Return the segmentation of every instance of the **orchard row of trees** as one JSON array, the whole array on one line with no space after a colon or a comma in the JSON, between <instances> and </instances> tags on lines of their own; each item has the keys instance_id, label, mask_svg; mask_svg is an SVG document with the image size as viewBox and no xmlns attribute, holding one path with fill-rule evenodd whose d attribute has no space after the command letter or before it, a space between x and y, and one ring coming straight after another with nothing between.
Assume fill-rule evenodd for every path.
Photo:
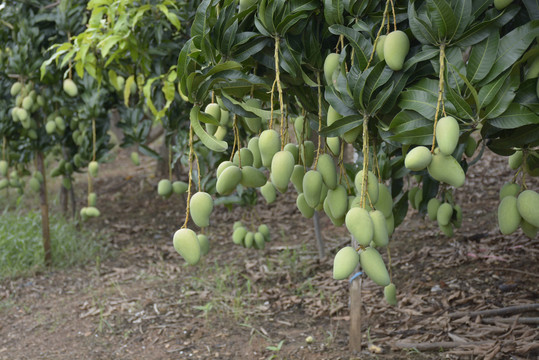
<instances>
[{"instance_id":1,"label":"orchard row of trees","mask_svg":"<svg viewBox=\"0 0 539 360\"><path fill-rule=\"evenodd\" d=\"M57 2L30 0L4 3L1 17L0 93L0 130L3 140L1 170L8 186L22 189L21 179L29 175L34 188L41 190L42 208L46 208L46 171L42 158L59 161L50 175L63 177L63 187L70 189L74 173L89 170L88 206L80 212L83 218L99 215L91 180L111 146L109 123L117 113L124 136L123 146L136 145L135 163L139 155L160 156L144 144L154 123L162 124L171 156L167 158L170 171L179 161L189 168L189 182L172 184L172 173L158 185L160 195L187 191L186 219L172 239L177 250L192 265L207 251L206 228L217 197L223 202L251 205L261 196L270 204L293 183L299 211L308 218L323 210L336 226L346 226L353 237L351 245L338 252L334 261L334 278L345 279L357 271L358 263L369 278L384 287L387 301L395 304L395 286L379 252L389 251L390 236L406 215L409 204L438 222L441 231L449 237L462 221L462 210L454 199L454 192L464 185L467 168L480 159L486 148L509 159L515 175L502 190L498 213L501 232L508 235L519 227L532 238L539 228L539 193L527 188L526 178L539 175L539 7L535 0L509 1L475 0L376 1L372 0L265 0L257 1L209 0L182 2L167 0L61 0ZM266 229L254 231L236 223L232 241L247 247L262 248L269 237ZM189 217L200 228L199 235L187 228ZM409 186L411 176L418 185ZM352 280L352 292L359 285Z\"/></svg>"}]
</instances>

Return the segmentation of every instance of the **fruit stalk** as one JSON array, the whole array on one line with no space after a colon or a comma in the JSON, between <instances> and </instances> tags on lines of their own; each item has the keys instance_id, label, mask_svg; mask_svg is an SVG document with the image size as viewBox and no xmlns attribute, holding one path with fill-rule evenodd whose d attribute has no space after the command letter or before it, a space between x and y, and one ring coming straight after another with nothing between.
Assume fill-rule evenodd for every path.
<instances>
[{"instance_id":1,"label":"fruit stalk","mask_svg":"<svg viewBox=\"0 0 539 360\"><path fill-rule=\"evenodd\" d=\"M322 128L322 97L321 86L320 73L321 72L317 71L317 78L318 100L318 120L319 124L318 129L318 142L316 158L313 167L314 170L316 170L321 150L321 137L320 133Z\"/></svg>"},{"instance_id":2,"label":"fruit stalk","mask_svg":"<svg viewBox=\"0 0 539 360\"><path fill-rule=\"evenodd\" d=\"M275 65L275 72L276 70L275 81L277 86L279 103L280 117L280 124L281 146L281 152L284 148L285 143L284 130L284 108L282 88L280 80L279 59L279 53L280 39L277 35L275 38L275 51L274 55ZM273 103L272 106L273 109Z\"/></svg>"},{"instance_id":3,"label":"fruit stalk","mask_svg":"<svg viewBox=\"0 0 539 360\"><path fill-rule=\"evenodd\" d=\"M396 16L395 11L394 4L393 0L389 0L391 3L392 12L394 24L394 31L397 31L397 27ZM389 26L389 21L388 24Z\"/></svg>"},{"instance_id":4,"label":"fruit stalk","mask_svg":"<svg viewBox=\"0 0 539 360\"><path fill-rule=\"evenodd\" d=\"M369 144L368 123L368 119L369 119L367 115L365 115L363 121L363 135L362 133L363 141L362 151L363 153L363 169L362 188L360 204L360 208L366 208L366 200L368 192L367 193L368 177L368 172L369 150Z\"/></svg>"},{"instance_id":5,"label":"fruit stalk","mask_svg":"<svg viewBox=\"0 0 539 360\"><path fill-rule=\"evenodd\" d=\"M6 151L7 141L5 136L3 137L2 152L2 160L6 161Z\"/></svg>"},{"instance_id":6,"label":"fruit stalk","mask_svg":"<svg viewBox=\"0 0 539 360\"><path fill-rule=\"evenodd\" d=\"M381 35L382 29L384 28L385 20L388 15L388 11L389 5L390 0L387 0L382 19L382 23L378 31L373 45L373 49L366 67L365 70L368 69L374 57L375 51L376 51L377 43ZM388 24L389 26L389 22L388 20Z\"/></svg>"},{"instance_id":7,"label":"fruit stalk","mask_svg":"<svg viewBox=\"0 0 539 360\"><path fill-rule=\"evenodd\" d=\"M435 148L436 127L439 115L440 109L440 105L443 104L444 84L445 60L445 43L440 44L440 51L439 60L440 64L439 79L439 91L436 108L435 115L433 133L433 138L432 142L431 153L433 153Z\"/></svg>"},{"instance_id":8,"label":"fruit stalk","mask_svg":"<svg viewBox=\"0 0 539 360\"><path fill-rule=\"evenodd\" d=\"M184 223L181 228L187 228L187 224L189 219L190 203L192 191L192 170L193 166L192 162L193 154L193 130L191 125L190 124L189 133L189 154L188 158L189 166L189 175L188 186L186 206L186 210L185 219Z\"/></svg>"},{"instance_id":9,"label":"fruit stalk","mask_svg":"<svg viewBox=\"0 0 539 360\"><path fill-rule=\"evenodd\" d=\"M168 150L168 164L169 180L172 181L172 147L171 143L169 143Z\"/></svg>"}]
</instances>

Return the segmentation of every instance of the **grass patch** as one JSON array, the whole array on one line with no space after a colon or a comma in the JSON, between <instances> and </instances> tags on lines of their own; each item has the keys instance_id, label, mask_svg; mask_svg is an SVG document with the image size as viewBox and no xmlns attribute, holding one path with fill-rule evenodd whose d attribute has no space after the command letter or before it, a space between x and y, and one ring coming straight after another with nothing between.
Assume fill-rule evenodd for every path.
<instances>
[{"instance_id":1,"label":"grass patch","mask_svg":"<svg viewBox=\"0 0 539 360\"><path fill-rule=\"evenodd\" d=\"M17 277L29 275L45 268L44 263L44 252L42 244L41 214L33 211L27 212L21 210L7 211L0 215L0 279ZM91 232L85 229L77 230L75 224L66 220L60 215L50 213L50 228L53 268L64 268L76 265L81 265L104 255L103 236Z\"/></svg>"}]
</instances>

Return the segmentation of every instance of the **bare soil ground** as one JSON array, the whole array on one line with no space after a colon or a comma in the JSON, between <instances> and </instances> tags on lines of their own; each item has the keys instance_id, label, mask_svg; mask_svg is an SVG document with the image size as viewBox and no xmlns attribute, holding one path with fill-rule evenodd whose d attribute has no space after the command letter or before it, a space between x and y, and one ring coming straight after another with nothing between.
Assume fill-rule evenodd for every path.
<instances>
[{"instance_id":1,"label":"bare soil ground","mask_svg":"<svg viewBox=\"0 0 539 360\"><path fill-rule=\"evenodd\" d=\"M188 266L172 248L172 235L183 223L186 198L159 199L156 194L157 179L151 176L154 164L149 160L136 168L127 161L128 153L122 152L114 163L103 166L96 187L102 216L85 225L108 233L111 256L88 266L38 274L33 277L8 280L0 282L0 359L424 359L537 359L539 355L538 309L505 314L473 314L477 311L538 303L539 285L539 239L527 239L520 230L510 236L502 236L497 229L496 214L499 187L512 177L504 159L488 154L468 172L466 185L455 194L464 211L464 224L451 239L441 235L436 225L412 210L393 236L390 244L393 281L398 287L398 306L392 307L384 302L382 289L367 279L363 280L363 352L355 355L348 350L348 282L331 279L333 254L347 242L347 230L335 228L325 216L320 217L327 255L323 260L318 259L312 220L304 220L296 209L293 191L280 196L276 205L260 204L250 209L216 207L212 218L210 252L198 266ZM256 225L266 222L272 231L273 241L263 250L244 249L231 243L232 222L241 218ZM84 198L85 183L77 187L80 200ZM539 190L539 183L531 181L528 186ZM313 343L305 342L312 335Z\"/></svg>"}]
</instances>

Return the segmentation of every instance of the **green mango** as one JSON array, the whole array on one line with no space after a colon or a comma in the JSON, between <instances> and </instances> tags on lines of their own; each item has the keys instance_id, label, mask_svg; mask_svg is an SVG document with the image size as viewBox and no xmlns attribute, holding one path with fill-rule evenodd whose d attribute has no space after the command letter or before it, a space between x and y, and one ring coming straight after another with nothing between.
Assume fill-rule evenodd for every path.
<instances>
[{"instance_id":1,"label":"green mango","mask_svg":"<svg viewBox=\"0 0 539 360\"><path fill-rule=\"evenodd\" d=\"M333 278L336 280L340 280L348 278L355 270L359 262L359 255L355 249L350 246L346 246L338 251L334 258L333 265Z\"/></svg>"},{"instance_id":2,"label":"green mango","mask_svg":"<svg viewBox=\"0 0 539 360\"><path fill-rule=\"evenodd\" d=\"M235 230L239 227L240 227L244 226L242 222L243 221L235 221L233 225L233 230Z\"/></svg>"},{"instance_id":3,"label":"green mango","mask_svg":"<svg viewBox=\"0 0 539 360\"><path fill-rule=\"evenodd\" d=\"M329 189L327 195L326 199L328 202L329 207L332 215L337 219L343 218L346 214L348 209L348 196L345 186L338 184L335 189Z\"/></svg>"},{"instance_id":4,"label":"green mango","mask_svg":"<svg viewBox=\"0 0 539 360\"><path fill-rule=\"evenodd\" d=\"M8 187L10 184L8 179L1 179L0 182L0 190L1 190Z\"/></svg>"},{"instance_id":5,"label":"green mango","mask_svg":"<svg viewBox=\"0 0 539 360\"><path fill-rule=\"evenodd\" d=\"M372 240L377 247L382 247L387 246L389 240L389 236L387 230L386 218L382 212L378 210L374 210L369 213L373 226L373 238Z\"/></svg>"},{"instance_id":6,"label":"green mango","mask_svg":"<svg viewBox=\"0 0 539 360\"><path fill-rule=\"evenodd\" d=\"M413 205L414 209L419 209L420 207L420 205L423 199L423 190L421 189L417 189L419 190L415 192L415 195L413 199Z\"/></svg>"},{"instance_id":7,"label":"green mango","mask_svg":"<svg viewBox=\"0 0 539 360\"><path fill-rule=\"evenodd\" d=\"M446 116L438 120L436 127L436 140L441 153L447 155L451 155L454 151L458 143L460 129L458 123L454 118L450 116Z\"/></svg>"},{"instance_id":8,"label":"green mango","mask_svg":"<svg viewBox=\"0 0 539 360\"><path fill-rule=\"evenodd\" d=\"M46 131L49 135L54 133L56 130L56 123L53 121L48 121L45 126Z\"/></svg>"},{"instance_id":9,"label":"green mango","mask_svg":"<svg viewBox=\"0 0 539 360\"><path fill-rule=\"evenodd\" d=\"M342 137L346 143L353 144L361 133L362 133L362 129L363 129L361 125L360 125L345 132L342 136Z\"/></svg>"},{"instance_id":10,"label":"green mango","mask_svg":"<svg viewBox=\"0 0 539 360\"><path fill-rule=\"evenodd\" d=\"M303 165L295 165L291 176L291 181L293 184L295 188L298 193L302 193L303 191L303 180L305 173L305 169Z\"/></svg>"},{"instance_id":11,"label":"green mango","mask_svg":"<svg viewBox=\"0 0 539 360\"><path fill-rule=\"evenodd\" d=\"M339 54L333 53L329 53L326 58L323 65L324 75L326 82L327 85L333 85L333 77L337 70L339 66Z\"/></svg>"},{"instance_id":12,"label":"green mango","mask_svg":"<svg viewBox=\"0 0 539 360\"><path fill-rule=\"evenodd\" d=\"M326 143L328 147L333 154L338 155L340 151L340 142L339 137L327 137L326 139ZM344 117L340 114L330 105L327 112L327 126L331 126L334 122Z\"/></svg>"},{"instance_id":13,"label":"green mango","mask_svg":"<svg viewBox=\"0 0 539 360\"><path fill-rule=\"evenodd\" d=\"M437 218L437 213L439 206L440 208L441 202L436 198L431 198L427 204L427 209L428 217L431 221L435 221Z\"/></svg>"},{"instance_id":14,"label":"green mango","mask_svg":"<svg viewBox=\"0 0 539 360\"><path fill-rule=\"evenodd\" d=\"M95 192L92 192L88 194L87 199L88 206L92 206L95 207L96 205L97 200L97 196Z\"/></svg>"},{"instance_id":15,"label":"green mango","mask_svg":"<svg viewBox=\"0 0 539 360\"><path fill-rule=\"evenodd\" d=\"M239 11L240 13L249 9L255 5L256 3L257 5L257 0L240 0L239 3Z\"/></svg>"},{"instance_id":16,"label":"green mango","mask_svg":"<svg viewBox=\"0 0 539 360\"><path fill-rule=\"evenodd\" d=\"M395 306L397 305L396 292L396 288L394 284L390 282L390 284L384 287L384 295L386 302L390 305Z\"/></svg>"},{"instance_id":17,"label":"green mango","mask_svg":"<svg viewBox=\"0 0 539 360\"><path fill-rule=\"evenodd\" d=\"M384 61L384 46L385 40L387 36L385 35L381 35L378 39L376 47L376 54L378 57L380 61Z\"/></svg>"},{"instance_id":18,"label":"green mango","mask_svg":"<svg viewBox=\"0 0 539 360\"><path fill-rule=\"evenodd\" d=\"M242 170L237 166L233 165L226 168L220 175L217 180L216 185L216 191L221 195L229 195L235 190L237 185L239 184L242 179Z\"/></svg>"},{"instance_id":19,"label":"green mango","mask_svg":"<svg viewBox=\"0 0 539 360\"><path fill-rule=\"evenodd\" d=\"M19 94L23 86L23 84L19 82L16 82L11 86L10 91L11 96L15 97L16 96Z\"/></svg>"},{"instance_id":20,"label":"green mango","mask_svg":"<svg viewBox=\"0 0 539 360\"><path fill-rule=\"evenodd\" d=\"M371 218L369 213L366 209L358 207L352 207L347 213L345 219L345 223L348 230L354 237L360 245L364 246L368 246L372 240L374 235L374 226Z\"/></svg>"},{"instance_id":21,"label":"green mango","mask_svg":"<svg viewBox=\"0 0 539 360\"><path fill-rule=\"evenodd\" d=\"M395 221L393 213L388 217L386 217L386 221L388 236L390 236L393 234L395 227Z\"/></svg>"},{"instance_id":22,"label":"green mango","mask_svg":"<svg viewBox=\"0 0 539 360\"><path fill-rule=\"evenodd\" d=\"M337 185L337 170L332 156L326 153L320 155L318 159L317 167L317 171L322 175L323 181L329 189L335 189Z\"/></svg>"},{"instance_id":23,"label":"green mango","mask_svg":"<svg viewBox=\"0 0 539 360\"><path fill-rule=\"evenodd\" d=\"M535 227L539 227L539 194L532 190L525 190L519 194L517 203L518 211L522 218Z\"/></svg>"},{"instance_id":24,"label":"green mango","mask_svg":"<svg viewBox=\"0 0 539 360\"><path fill-rule=\"evenodd\" d=\"M254 157L252 152L247 148L241 148L240 150L235 152L232 163L237 166L240 166L240 157L241 159L241 166L252 166L254 162Z\"/></svg>"},{"instance_id":25,"label":"green mango","mask_svg":"<svg viewBox=\"0 0 539 360\"><path fill-rule=\"evenodd\" d=\"M209 251L210 250L209 243L209 239L207 235L203 234L198 234L197 237L197 239L199 243L200 248L201 256L206 255Z\"/></svg>"},{"instance_id":26,"label":"green mango","mask_svg":"<svg viewBox=\"0 0 539 360\"><path fill-rule=\"evenodd\" d=\"M98 217L100 216L100 212L96 207L90 206L86 208L86 216L89 217Z\"/></svg>"},{"instance_id":27,"label":"green mango","mask_svg":"<svg viewBox=\"0 0 539 360\"><path fill-rule=\"evenodd\" d=\"M254 244L254 233L250 231L248 231L245 236L244 241L244 246L247 248L252 248Z\"/></svg>"},{"instance_id":28,"label":"green mango","mask_svg":"<svg viewBox=\"0 0 539 360\"><path fill-rule=\"evenodd\" d=\"M136 152L131 152L131 155L130 155L133 165L137 166L141 165L140 164L139 154Z\"/></svg>"},{"instance_id":29,"label":"green mango","mask_svg":"<svg viewBox=\"0 0 539 360\"><path fill-rule=\"evenodd\" d=\"M266 175L261 171L251 166L243 166L241 169L242 173L241 184L246 187L249 187L253 188L257 187L261 187L265 185L267 181Z\"/></svg>"},{"instance_id":30,"label":"green mango","mask_svg":"<svg viewBox=\"0 0 539 360\"><path fill-rule=\"evenodd\" d=\"M448 237L452 237L454 234L453 226L451 224L445 225L438 224L441 231Z\"/></svg>"},{"instance_id":31,"label":"green mango","mask_svg":"<svg viewBox=\"0 0 539 360\"><path fill-rule=\"evenodd\" d=\"M407 35L403 31L397 30L392 32L387 35L384 41L384 50L383 52L386 63L392 71L400 71L403 67L404 61L409 51L410 43Z\"/></svg>"},{"instance_id":32,"label":"green mango","mask_svg":"<svg viewBox=\"0 0 539 360\"><path fill-rule=\"evenodd\" d=\"M158 194L163 197L167 198L168 197L172 194L173 189L172 188L172 184L170 180L166 179L163 179L159 181L158 186Z\"/></svg>"},{"instance_id":33,"label":"green mango","mask_svg":"<svg viewBox=\"0 0 539 360\"><path fill-rule=\"evenodd\" d=\"M537 235L539 228L534 226L526 221L527 220L522 219L520 226L525 235L531 239L534 239Z\"/></svg>"},{"instance_id":34,"label":"green mango","mask_svg":"<svg viewBox=\"0 0 539 360\"><path fill-rule=\"evenodd\" d=\"M39 180L38 180L34 177L32 177L29 181L29 186L33 191L37 192L39 191L41 186Z\"/></svg>"},{"instance_id":35,"label":"green mango","mask_svg":"<svg viewBox=\"0 0 539 360\"><path fill-rule=\"evenodd\" d=\"M305 200L311 208L316 208L320 201L320 196L322 189L323 179L321 173L315 170L310 170L304 175L303 182L303 193L305 197Z\"/></svg>"},{"instance_id":36,"label":"green mango","mask_svg":"<svg viewBox=\"0 0 539 360\"><path fill-rule=\"evenodd\" d=\"M304 120L306 119L302 116L298 116L294 121L294 126L296 137L298 144L299 144L308 139L310 139L311 135L311 129L308 122ZM306 124L305 129L304 126L304 122L306 122Z\"/></svg>"},{"instance_id":37,"label":"green mango","mask_svg":"<svg viewBox=\"0 0 539 360\"><path fill-rule=\"evenodd\" d=\"M73 80L69 79L65 79L63 83L63 89L70 97L74 97L77 96L78 92L77 86L76 85Z\"/></svg>"},{"instance_id":38,"label":"green mango","mask_svg":"<svg viewBox=\"0 0 539 360\"><path fill-rule=\"evenodd\" d=\"M242 226L238 227L239 228L234 229L232 239L233 239L233 243L237 245L243 245L244 239L247 233L248 232L246 228Z\"/></svg>"},{"instance_id":39,"label":"green mango","mask_svg":"<svg viewBox=\"0 0 539 360\"><path fill-rule=\"evenodd\" d=\"M5 160L0 160L0 175L5 176L7 176L9 166L7 161Z\"/></svg>"},{"instance_id":40,"label":"green mango","mask_svg":"<svg viewBox=\"0 0 539 360\"><path fill-rule=\"evenodd\" d=\"M406 168L412 171L421 171L425 169L431 163L432 159L432 155L430 151L427 147L423 146L417 146L407 153L404 164Z\"/></svg>"},{"instance_id":41,"label":"green mango","mask_svg":"<svg viewBox=\"0 0 539 360\"><path fill-rule=\"evenodd\" d=\"M297 145L295 144L289 143L284 146L284 151L288 151L289 152L293 155L294 159L294 163L296 164L298 163L299 153L299 149Z\"/></svg>"},{"instance_id":42,"label":"green mango","mask_svg":"<svg viewBox=\"0 0 539 360\"><path fill-rule=\"evenodd\" d=\"M188 190L188 183L187 183L183 181L174 181L172 184L172 189L175 194L183 194L187 192Z\"/></svg>"},{"instance_id":43,"label":"green mango","mask_svg":"<svg viewBox=\"0 0 539 360\"><path fill-rule=\"evenodd\" d=\"M31 111L32 106L34 105L34 102L32 98L33 97L27 96L23 99L21 106L22 105L23 108L28 111Z\"/></svg>"},{"instance_id":44,"label":"green mango","mask_svg":"<svg viewBox=\"0 0 539 360\"><path fill-rule=\"evenodd\" d=\"M328 198L326 197L323 202L323 209L326 214L330 219L333 224L338 227L342 225L343 225L345 219L344 216L339 218L335 217L332 213L330 208Z\"/></svg>"},{"instance_id":45,"label":"green mango","mask_svg":"<svg viewBox=\"0 0 539 360\"><path fill-rule=\"evenodd\" d=\"M220 125L221 127L225 127L229 125L230 117L229 111L226 110L221 108L220 111Z\"/></svg>"},{"instance_id":46,"label":"green mango","mask_svg":"<svg viewBox=\"0 0 539 360\"><path fill-rule=\"evenodd\" d=\"M217 168L216 173L216 175L217 179L218 179L225 169L232 166L238 166L231 161L226 160L222 162L221 162Z\"/></svg>"},{"instance_id":47,"label":"green mango","mask_svg":"<svg viewBox=\"0 0 539 360\"><path fill-rule=\"evenodd\" d=\"M306 218L311 219L314 215L314 208L310 207L307 203L305 199L305 197L303 193L299 193L297 197L296 202L297 207L300 211L302 215Z\"/></svg>"},{"instance_id":48,"label":"green mango","mask_svg":"<svg viewBox=\"0 0 539 360\"><path fill-rule=\"evenodd\" d=\"M272 203L276 200L276 190L274 186L271 181L267 181L265 185L263 185L260 189L260 191L267 203L267 204L271 204Z\"/></svg>"},{"instance_id":49,"label":"green mango","mask_svg":"<svg viewBox=\"0 0 539 360\"><path fill-rule=\"evenodd\" d=\"M368 171L367 180L367 190L370 200L374 205L378 201L379 193L379 187L378 180L372 171ZM357 195L360 196L362 192L363 170L360 170L355 177L354 183L356 190Z\"/></svg>"},{"instance_id":50,"label":"green mango","mask_svg":"<svg viewBox=\"0 0 539 360\"><path fill-rule=\"evenodd\" d=\"M88 166L88 170L89 174L93 177L97 177L98 175L99 165L97 161L91 161Z\"/></svg>"},{"instance_id":51,"label":"green mango","mask_svg":"<svg viewBox=\"0 0 539 360\"><path fill-rule=\"evenodd\" d=\"M340 145L340 138L338 137L329 137L327 138L326 139L326 144L331 153L335 156L338 156L340 153L341 146Z\"/></svg>"},{"instance_id":52,"label":"green mango","mask_svg":"<svg viewBox=\"0 0 539 360\"><path fill-rule=\"evenodd\" d=\"M383 260L381 256L377 250L371 247L367 247L364 251L361 251L359 255L360 259L360 263L363 270L368 277L377 284L384 287L390 284L390 280L388 272Z\"/></svg>"},{"instance_id":53,"label":"green mango","mask_svg":"<svg viewBox=\"0 0 539 360\"><path fill-rule=\"evenodd\" d=\"M311 167L314 161L315 153L315 147L313 142L309 140L305 141L304 142L304 143L299 146L300 148L300 152L302 161L306 168L307 168Z\"/></svg>"},{"instance_id":54,"label":"green mango","mask_svg":"<svg viewBox=\"0 0 539 360\"><path fill-rule=\"evenodd\" d=\"M497 10L502 10L513 2L513 0L494 0L494 5Z\"/></svg>"},{"instance_id":55,"label":"green mango","mask_svg":"<svg viewBox=\"0 0 539 360\"><path fill-rule=\"evenodd\" d=\"M221 109L217 103L209 103L205 108L204 112L209 115L218 122L220 122L221 118Z\"/></svg>"},{"instance_id":56,"label":"green mango","mask_svg":"<svg viewBox=\"0 0 539 360\"><path fill-rule=\"evenodd\" d=\"M453 213L453 207L448 203L443 203L438 207L437 214L437 218L436 218L438 222L441 226L445 226L449 224Z\"/></svg>"},{"instance_id":57,"label":"green mango","mask_svg":"<svg viewBox=\"0 0 539 360\"><path fill-rule=\"evenodd\" d=\"M56 125L56 129L61 133L62 133L65 131L66 127L65 122L63 118L59 116L56 116L54 119L54 121Z\"/></svg>"},{"instance_id":58,"label":"green mango","mask_svg":"<svg viewBox=\"0 0 539 360\"><path fill-rule=\"evenodd\" d=\"M264 240L267 242L269 242L271 240L271 236L270 231L267 225L265 224L261 224L262 225L259 225L257 230L260 233L264 236Z\"/></svg>"},{"instance_id":59,"label":"green mango","mask_svg":"<svg viewBox=\"0 0 539 360\"><path fill-rule=\"evenodd\" d=\"M462 209L460 205L456 204L453 209L454 210L455 218L452 222L455 227L460 228L462 224L463 215L462 213Z\"/></svg>"},{"instance_id":60,"label":"green mango","mask_svg":"<svg viewBox=\"0 0 539 360\"><path fill-rule=\"evenodd\" d=\"M251 152L253 156L253 162L252 166L256 168L258 168L262 167L262 160L259 147L259 140L258 136L251 138L248 143L248 148Z\"/></svg>"},{"instance_id":61,"label":"green mango","mask_svg":"<svg viewBox=\"0 0 539 360\"><path fill-rule=\"evenodd\" d=\"M273 156L280 150L281 141L278 132L272 129L268 129L263 131L260 135L259 140L259 146L263 167L270 168L272 161Z\"/></svg>"},{"instance_id":62,"label":"green mango","mask_svg":"<svg viewBox=\"0 0 539 360\"><path fill-rule=\"evenodd\" d=\"M431 163L427 168L429 173L431 177L438 181L446 183L457 188L462 186L465 181L465 176L464 172L462 168L455 158L450 155L444 155L436 148L433 155Z\"/></svg>"},{"instance_id":63,"label":"green mango","mask_svg":"<svg viewBox=\"0 0 539 360\"><path fill-rule=\"evenodd\" d=\"M471 136L469 136L466 141L465 148L465 155L468 157L472 157L475 152L477 148L477 143L473 137Z\"/></svg>"},{"instance_id":64,"label":"green mango","mask_svg":"<svg viewBox=\"0 0 539 360\"><path fill-rule=\"evenodd\" d=\"M255 232L257 233L254 233L254 247L257 249L264 249L265 247L265 239L263 234L259 232Z\"/></svg>"},{"instance_id":65,"label":"green mango","mask_svg":"<svg viewBox=\"0 0 539 360\"><path fill-rule=\"evenodd\" d=\"M293 155L289 152L284 150L276 153L273 157L271 165L271 169L270 177L271 181L275 187L282 193L287 191L291 176L294 169L295 163Z\"/></svg>"},{"instance_id":66,"label":"green mango","mask_svg":"<svg viewBox=\"0 0 539 360\"><path fill-rule=\"evenodd\" d=\"M203 228L209 226L209 222L210 216L213 210L213 199L208 193L199 191L192 196L190 202L190 210L191 218L197 226Z\"/></svg>"},{"instance_id":67,"label":"green mango","mask_svg":"<svg viewBox=\"0 0 539 360\"><path fill-rule=\"evenodd\" d=\"M520 150L518 150L513 153L513 154L509 156L508 160L509 166L511 169L515 170L520 167L523 161L523 152Z\"/></svg>"},{"instance_id":68,"label":"green mango","mask_svg":"<svg viewBox=\"0 0 539 360\"><path fill-rule=\"evenodd\" d=\"M227 128L224 126L218 126L216 131L214 134L215 138L220 141L223 141L227 134Z\"/></svg>"},{"instance_id":69,"label":"green mango","mask_svg":"<svg viewBox=\"0 0 539 360\"><path fill-rule=\"evenodd\" d=\"M177 231L176 232L173 237L173 245L176 251L186 260L188 264L193 265L197 264L200 260L201 256L201 250L199 241L195 232L186 228L184 228Z\"/></svg>"},{"instance_id":70,"label":"green mango","mask_svg":"<svg viewBox=\"0 0 539 360\"><path fill-rule=\"evenodd\" d=\"M390 191L388 187L384 184L380 183L378 187L379 189L379 193L378 200L374 204L374 208L381 211L385 217L389 217L392 213L393 205L393 199Z\"/></svg>"}]
</instances>

